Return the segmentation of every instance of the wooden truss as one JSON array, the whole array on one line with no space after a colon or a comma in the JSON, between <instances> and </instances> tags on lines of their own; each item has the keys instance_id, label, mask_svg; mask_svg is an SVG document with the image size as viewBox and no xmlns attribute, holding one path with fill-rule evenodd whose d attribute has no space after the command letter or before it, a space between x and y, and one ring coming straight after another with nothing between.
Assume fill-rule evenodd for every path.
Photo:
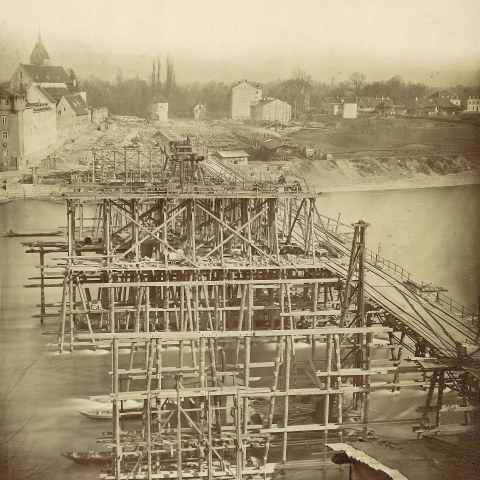
<instances>
[{"instance_id":1,"label":"wooden truss","mask_svg":"<svg viewBox=\"0 0 480 480\"><path fill-rule=\"evenodd\" d=\"M292 450L308 443L324 444L356 437L368 439L375 425L389 422L370 421L370 396L379 390L424 389L426 398L421 418L407 420L419 424L418 434L448 430L448 415L461 415L462 429L472 428L478 403L478 377L454 351L458 335L471 332L403 286L404 270L377 268L378 260L365 248L367 224L361 221L349 228L318 213L315 196L292 185L238 185L225 189L219 166L196 156L188 143L176 142L156 151L96 152L89 185L67 195L67 242L30 245L40 256L41 320L55 316L60 323L57 334L60 351L82 348L109 348L112 352L112 393L100 399L113 402L113 432L99 439L112 451L112 468L102 476L109 480L172 478L265 478L273 473L275 463L288 463ZM384 297L366 279L370 272L400 293L395 297ZM46 286L62 287L60 302L46 303ZM94 193L94 183L104 182L112 186L117 180L123 186ZM45 254L67 254L53 265L46 263ZM456 406L447 389L459 393ZM128 399L137 402L135 409L125 407ZM132 413L141 419L131 428ZM143 184L138 188L125 188L137 181ZM409 351L410 361L401 356Z\"/></svg>"}]
</instances>

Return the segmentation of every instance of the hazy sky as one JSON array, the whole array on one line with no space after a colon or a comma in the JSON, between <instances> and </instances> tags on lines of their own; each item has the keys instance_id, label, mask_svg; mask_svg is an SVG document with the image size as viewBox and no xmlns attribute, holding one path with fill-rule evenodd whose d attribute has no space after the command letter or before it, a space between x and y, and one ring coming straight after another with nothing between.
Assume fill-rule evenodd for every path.
<instances>
[{"instance_id":1,"label":"hazy sky","mask_svg":"<svg viewBox=\"0 0 480 480\"><path fill-rule=\"evenodd\" d=\"M347 77L354 71L363 71L370 80L388 78L398 73L407 79L435 84L471 79L480 67L480 0L249 0L153 0L149 1L103 0L3 0L0 12L0 56L18 51L18 61L27 62L39 28L54 63L63 63L65 67L74 66L84 75L100 69L113 75L119 65L127 76L138 75L143 78L149 73L152 56L159 52L164 55L169 51L175 59L178 82L212 78L227 81L243 78L262 81L288 76L294 66L298 65L317 79L329 81L334 75L337 81Z\"/></svg>"}]
</instances>

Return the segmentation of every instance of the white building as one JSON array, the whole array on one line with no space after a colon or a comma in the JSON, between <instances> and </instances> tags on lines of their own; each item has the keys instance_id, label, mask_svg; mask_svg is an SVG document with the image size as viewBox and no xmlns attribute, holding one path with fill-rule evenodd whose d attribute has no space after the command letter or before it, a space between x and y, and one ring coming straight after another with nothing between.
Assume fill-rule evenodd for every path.
<instances>
[{"instance_id":1,"label":"white building","mask_svg":"<svg viewBox=\"0 0 480 480\"><path fill-rule=\"evenodd\" d=\"M287 125L291 119L291 106L287 103L275 98L267 98L251 106L251 119L257 122L266 121L273 122L277 122Z\"/></svg>"},{"instance_id":2,"label":"white building","mask_svg":"<svg viewBox=\"0 0 480 480\"><path fill-rule=\"evenodd\" d=\"M231 88L231 119L238 121L250 119L251 112L250 107L261 100L262 96L262 90L259 83L249 82L246 80L242 80Z\"/></svg>"},{"instance_id":3,"label":"white building","mask_svg":"<svg viewBox=\"0 0 480 480\"><path fill-rule=\"evenodd\" d=\"M341 116L344 118L357 118L357 102L355 98L351 97L326 97L323 103L323 110L325 114L336 116Z\"/></svg>"},{"instance_id":4,"label":"white building","mask_svg":"<svg viewBox=\"0 0 480 480\"><path fill-rule=\"evenodd\" d=\"M357 103L355 99L353 98L343 98L342 103L339 108L339 114L344 118L353 119L357 118Z\"/></svg>"},{"instance_id":5,"label":"white building","mask_svg":"<svg viewBox=\"0 0 480 480\"><path fill-rule=\"evenodd\" d=\"M244 150L221 150L214 153L214 157L226 163L235 164L247 164L249 156Z\"/></svg>"},{"instance_id":6,"label":"white building","mask_svg":"<svg viewBox=\"0 0 480 480\"><path fill-rule=\"evenodd\" d=\"M201 101L197 102L193 109L194 117L195 120L205 120L206 118L206 108L205 104Z\"/></svg>"},{"instance_id":7,"label":"white building","mask_svg":"<svg viewBox=\"0 0 480 480\"><path fill-rule=\"evenodd\" d=\"M468 99L467 100L467 109L466 107L467 112L480 112L480 95L469 95Z\"/></svg>"},{"instance_id":8,"label":"white building","mask_svg":"<svg viewBox=\"0 0 480 480\"><path fill-rule=\"evenodd\" d=\"M153 121L168 122L168 100L160 94L157 94L152 100L149 106L149 119Z\"/></svg>"}]
</instances>

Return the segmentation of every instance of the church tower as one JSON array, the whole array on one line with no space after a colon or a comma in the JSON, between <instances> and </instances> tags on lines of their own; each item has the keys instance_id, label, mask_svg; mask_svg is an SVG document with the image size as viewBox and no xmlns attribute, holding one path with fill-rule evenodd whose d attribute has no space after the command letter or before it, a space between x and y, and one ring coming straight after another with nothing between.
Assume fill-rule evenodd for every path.
<instances>
[{"instance_id":1,"label":"church tower","mask_svg":"<svg viewBox=\"0 0 480 480\"><path fill-rule=\"evenodd\" d=\"M41 34L39 31L37 42L31 54L30 59L30 64L35 65L50 65L50 58L48 53L42 42Z\"/></svg>"}]
</instances>

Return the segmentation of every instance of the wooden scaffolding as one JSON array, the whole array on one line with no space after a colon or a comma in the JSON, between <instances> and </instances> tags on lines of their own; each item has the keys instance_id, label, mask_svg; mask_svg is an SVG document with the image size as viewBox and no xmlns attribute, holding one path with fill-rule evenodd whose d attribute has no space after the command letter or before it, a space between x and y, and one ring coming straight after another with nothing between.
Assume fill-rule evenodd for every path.
<instances>
[{"instance_id":1,"label":"wooden scaffolding","mask_svg":"<svg viewBox=\"0 0 480 480\"><path fill-rule=\"evenodd\" d=\"M426 403L416 420L419 434L443 429L442 414L462 414L462 427L467 430L476 420L475 405L478 405L478 379L454 353L445 361L451 351L438 347L427 328L420 329L405 313L378 299L367 284L366 273L375 266L367 260L366 223L358 221L348 233L339 231L339 222L330 224L317 210L317 195L302 191L296 183L250 184L231 176L226 184L221 167L195 155L188 143L170 142L155 164L149 155L142 155L150 161L137 160L109 151L96 156L91 177L66 196L67 242L30 245L32 251L41 253L41 320L55 316L59 320L58 345L61 352L78 348L109 348L112 354L112 394L94 399L110 400L113 406L112 432L99 440L112 451L111 470L102 477L111 480L156 478L266 478L273 473L275 464L289 462L292 452L303 445L317 443L320 452L328 441L348 441L351 437L368 439L375 425L395 422L370 421L370 397L377 390L426 389ZM448 387L461 394L459 406L445 405L443 394ZM45 287L61 287L61 302L46 303ZM128 162L140 161L140 186L126 173ZM48 253L65 253L61 260L49 265L44 256ZM128 420L134 413L141 418L133 431ZM128 400L136 402L136 409L125 408ZM402 353L411 352L410 362L402 359Z\"/></svg>"}]
</instances>

